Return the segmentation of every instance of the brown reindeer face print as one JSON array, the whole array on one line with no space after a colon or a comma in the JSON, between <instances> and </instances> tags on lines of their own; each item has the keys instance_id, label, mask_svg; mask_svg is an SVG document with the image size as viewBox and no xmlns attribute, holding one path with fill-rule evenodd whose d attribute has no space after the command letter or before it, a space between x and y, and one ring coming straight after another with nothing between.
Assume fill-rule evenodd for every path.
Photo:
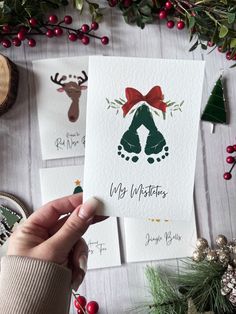
<instances>
[{"instance_id":1,"label":"brown reindeer face print","mask_svg":"<svg viewBox=\"0 0 236 314\"><path fill-rule=\"evenodd\" d=\"M65 81L67 80L67 76L63 75L60 79L58 78L59 74L60 73L55 73L54 79L51 75L51 81L56 84L62 86L56 90L59 92L65 92L72 102L68 111L68 117L70 122L75 122L78 120L79 116L79 101L82 91L87 89L87 86L83 85L82 84L86 82L88 79L87 75L85 71L82 71L83 77L81 76L75 76L69 75L69 77L70 81Z\"/></svg>"}]
</instances>

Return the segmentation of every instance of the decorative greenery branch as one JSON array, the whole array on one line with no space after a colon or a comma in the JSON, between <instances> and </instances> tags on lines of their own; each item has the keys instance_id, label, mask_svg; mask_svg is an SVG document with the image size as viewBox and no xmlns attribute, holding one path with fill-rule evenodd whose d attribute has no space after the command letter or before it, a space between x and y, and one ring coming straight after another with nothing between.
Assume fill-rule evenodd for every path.
<instances>
[{"instance_id":1,"label":"decorative greenery branch","mask_svg":"<svg viewBox=\"0 0 236 314\"><path fill-rule=\"evenodd\" d=\"M179 103L174 102L169 100L170 101L165 102L167 106L167 112L171 114L170 115L172 118L174 114L174 112L178 111L182 112L182 107L184 103L184 101L182 101ZM110 101L107 97L106 99L108 105L107 109L114 109L116 110L116 114L118 114L121 108L125 103L126 102L123 98L115 99L112 101ZM165 121L166 118L166 112L163 112L160 110L153 109L150 105L150 108L152 112L153 113L159 117L161 116ZM129 112L129 114L132 114L136 109L136 107Z\"/></svg>"}]
</instances>

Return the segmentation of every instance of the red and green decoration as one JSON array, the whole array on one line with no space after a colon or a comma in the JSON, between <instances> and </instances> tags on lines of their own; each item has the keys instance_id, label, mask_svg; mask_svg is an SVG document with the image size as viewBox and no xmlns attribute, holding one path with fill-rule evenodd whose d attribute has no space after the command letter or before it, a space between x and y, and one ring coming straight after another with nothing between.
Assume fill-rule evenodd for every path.
<instances>
[{"instance_id":1,"label":"red and green decoration","mask_svg":"<svg viewBox=\"0 0 236 314\"><path fill-rule=\"evenodd\" d=\"M226 151L226 152L230 154L231 155L227 156L226 161L230 166L230 167L229 171L225 172L223 177L224 177L225 180L230 180L232 177L232 172L236 164L236 144L232 145L227 146Z\"/></svg>"},{"instance_id":2,"label":"red and green decoration","mask_svg":"<svg viewBox=\"0 0 236 314\"><path fill-rule=\"evenodd\" d=\"M222 80L222 76L220 76L215 85L212 91L202 115L201 120L211 122L213 125L213 131L214 129L214 125L219 123L222 124L226 124L227 122L226 104L225 99L223 85Z\"/></svg>"},{"instance_id":3,"label":"red and green decoration","mask_svg":"<svg viewBox=\"0 0 236 314\"><path fill-rule=\"evenodd\" d=\"M9 48L12 46L19 47L24 43L31 47L35 47L37 43L37 36L43 36L47 38L60 37L64 34L68 37L69 41L74 42L80 41L83 45L89 45L91 37L98 40L104 45L108 45L109 41L108 36L98 36L95 32L99 29L99 24L94 20L89 24L83 24L79 26L71 26L73 20L70 15L66 15L60 20L56 14L49 14L49 12L53 12L57 9L68 4L68 1L58 0L44 1L30 0L19 0L9 1L0 1L0 40L2 47Z\"/></svg>"},{"instance_id":4,"label":"red and green decoration","mask_svg":"<svg viewBox=\"0 0 236 314\"><path fill-rule=\"evenodd\" d=\"M97 314L99 310L99 304L95 301L91 301L87 302L87 299L83 296L74 292L73 291L74 301L74 306L77 312L77 314Z\"/></svg>"},{"instance_id":5,"label":"red and green decoration","mask_svg":"<svg viewBox=\"0 0 236 314\"><path fill-rule=\"evenodd\" d=\"M102 19L103 15L107 14L107 8L121 11L125 21L130 24L135 24L143 29L146 24L155 23L160 20L170 29L176 28L181 31L186 27L189 31L190 39L193 43L191 51L199 46L204 50L217 48L221 52L226 53L226 58L230 60L236 60L236 5L235 0L224 0L220 1L216 0L207 1L185 0L107 0L102 6L100 1L76 0L67 1L63 0L38 1L36 0L7 0L1 1L0 12L0 24L1 42L2 46L7 48L13 45L18 47L25 39L32 48L36 43L35 38L39 35L43 35L50 38L53 36L57 37L61 36L64 31L71 41L81 40L83 44L88 44L90 38L94 37L99 40L104 44L108 44L108 39L105 35L101 37L93 34L94 31L98 24L87 26L83 29L82 26L74 28L67 27L71 18L67 18L62 21L57 22L54 18L50 19L47 17L55 15L55 11L61 7L65 6L71 1L76 9L82 14L87 11L90 13L92 22L100 23ZM26 36L17 35L22 29ZM54 23L49 21L54 19ZM63 25L64 21L67 25Z\"/></svg>"}]
</instances>

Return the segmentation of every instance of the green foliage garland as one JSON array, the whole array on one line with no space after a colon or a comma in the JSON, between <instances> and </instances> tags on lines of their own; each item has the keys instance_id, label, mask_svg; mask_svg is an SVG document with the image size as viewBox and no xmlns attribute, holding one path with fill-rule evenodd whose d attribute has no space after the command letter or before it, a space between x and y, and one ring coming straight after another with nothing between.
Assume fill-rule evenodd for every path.
<instances>
[{"instance_id":1,"label":"green foliage garland","mask_svg":"<svg viewBox=\"0 0 236 314\"><path fill-rule=\"evenodd\" d=\"M46 13L51 10L52 11L60 7L68 4L68 1L64 0L45 0L41 1L35 0L6 0L4 1L0 1L0 26L3 26L4 24L8 24L11 26L15 26L20 24L23 25L28 25L28 20L30 17L34 17L38 19L38 21L42 21Z\"/></svg>"},{"instance_id":2,"label":"green foliage garland","mask_svg":"<svg viewBox=\"0 0 236 314\"><path fill-rule=\"evenodd\" d=\"M142 28L149 23L153 23L160 18L160 13L164 11L165 16L163 20L170 21L176 24L182 22L181 30L186 25L190 34L190 41L194 41L190 51L194 50L199 46L205 50L210 46L214 48L218 47L221 52L227 52L226 58L236 60L236 0L115 0L109 0L102 7L100 1L78 0L71 0L76 8L82 14L87 7L93 20L99 22L106 12L104 9L109 7L109 5L121 11L126 22L130 24L135 24ZM5 23L11 26L27 24L30 17L35 17L41 22L47 12L68 4L68 0L45 0L41 1L33 0L6 0L0 2L0 29ZM165 4L168 3L168 8Z\"/></svg>"}]
</instances>

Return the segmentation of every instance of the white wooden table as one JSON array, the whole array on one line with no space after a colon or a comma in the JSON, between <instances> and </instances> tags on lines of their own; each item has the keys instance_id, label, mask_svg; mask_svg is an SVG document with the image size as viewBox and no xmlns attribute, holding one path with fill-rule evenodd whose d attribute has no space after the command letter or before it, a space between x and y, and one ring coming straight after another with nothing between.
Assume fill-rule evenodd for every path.
<instances>
[{"instance_id":1,"label":"white wooden table","mask_svg":"<svg viewBox=\"0 0 236 314\"><path fill-rule=\"evenodd\" d=\"M27 205L35 209L41 205L41 200L39 178L39 168L44 167L60 166L82 164L84 159L75 158L55 161L42 161L41 156L35 97L36 90L32 78L32 60L45 58L97 54L124 56L206 60L206 71L203 101L204 106L211 90L222 68L226 69L225 74L227 81L227 97L230 115L230 122L229 126L218 125L214 135L210 134L210 126L206 123L200 123L195 182L195 201L198 232L212 242L218 233L224 234L230 238L236 237L236 170L231 181L227 182L223 179L223 173L229 168L225 162L226 155L225 150L227 145L236 143L236 88L236 69L228 70L230 64L225 57L216 51L209 55L200 50L188 53L189 45L187 31L170 30L158 23L148 26L143 30L125 24L118 10L108 10L104 23L100 25L100 34L110 36L110 46L102 46L99 41L92 42L89 46L70 42L65 38L53 39L37 38L37 48L24 47L1 50L15 62L20 68L20 81L19 92L16 103L12 109L0 118L0 190L12 193L23 199ZM89 271L85 281L80 290L82 294L99 302L102 314L116 314L125 313L139 302L146 300L149 295L144 272L147 263L138 263L134 264L125 264L117 268ZM71 13L76 20L87 21L69 8L65 8L60 14ZM120 225L122 258L124 261L124 241L122 241L122 221ZM178 266L177 260L158 263L161 264ZM181 72L178 76L181 80ZM72 309L70 313L76 313Z\"/></svg>"}]
</instances>

